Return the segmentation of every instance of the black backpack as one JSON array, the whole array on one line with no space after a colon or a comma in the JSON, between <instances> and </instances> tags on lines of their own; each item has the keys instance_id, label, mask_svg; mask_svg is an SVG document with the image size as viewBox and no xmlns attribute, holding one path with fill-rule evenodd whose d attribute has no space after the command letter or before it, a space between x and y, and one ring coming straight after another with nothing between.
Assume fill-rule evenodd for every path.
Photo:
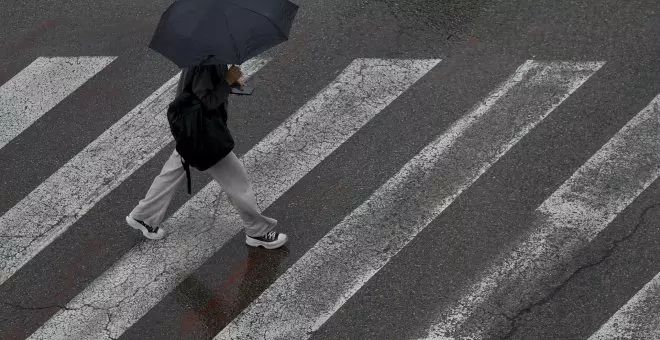
<instances>
[{"instance_id":1,"label":"black backpack","mask_svg":"<svg viewBox=\"0 0 660 340\"><path fill-rule=\"evenodd\" d=\"M223 105L213 110L208 110L192 91L192 81L196 73L192 73L191 79L168 107L167 116L171 132L176 143L176 150L181 155L183 165L187 175L188 193L191 194L190 165L201 171L208 169L231 152L234 147L234 140L226 124L227 118L227 113ZM199 72L199 67L192 67L189 72ZM217 78L213 81L222 81Z\"/></svg>"}]
</instances>

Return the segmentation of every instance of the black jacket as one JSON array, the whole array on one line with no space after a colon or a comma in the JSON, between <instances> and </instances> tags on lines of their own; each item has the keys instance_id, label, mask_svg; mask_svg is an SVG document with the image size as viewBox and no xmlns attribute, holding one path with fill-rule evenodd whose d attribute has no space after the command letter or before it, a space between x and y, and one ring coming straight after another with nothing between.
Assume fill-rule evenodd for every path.
<instances>
[{"instance_id":1,"label":"black jacket","mask_svg":"<svg viewBox=\"0 0 660 340\"><path fill-rule=\"evenodd\" d=\"M227 112L228 97L230 93L231 89L230 85L226 82L225 78L229 69L225 63L220 65L209 65L195 66L189 69L183 69L178 86L177 93L181 93L185 85L192 81L192 91L198 97L208 110L214 110L222 107Z\"/></svg>"}]
</instances>

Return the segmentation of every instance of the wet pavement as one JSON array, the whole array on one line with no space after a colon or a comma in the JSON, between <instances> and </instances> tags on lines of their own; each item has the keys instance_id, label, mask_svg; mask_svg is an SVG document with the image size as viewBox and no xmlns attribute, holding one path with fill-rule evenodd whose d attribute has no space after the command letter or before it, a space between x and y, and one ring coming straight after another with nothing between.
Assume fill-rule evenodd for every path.
<instances>
[{"instance_id":1,"label":"wet pavement","mask_svg":"<svg viewBox=\"0 0 660 340\"><path fill-rule=\"evenodd\" d=\"M318 328L309 333L312 339L417 339L425 336L430 324L489 266L491 259L510 249L514 241L529 231L534 210L660 92L660 4L656 1L565 0L505 2L442 0L326 1L298 0L300 10L289 41L266 53L273 59L251 79L256 95L230 99L230 127L237 138L236 155L243 156L328 84L356 58L443 59L439 63L266 208L264 214L276 218L291 240L284 248L271 251L247 248L241 233L233 237L198 268L193 268L143 316L137 316L119 339L209 339L218 334L322 238L401 169L416 154L480 102L528 59L543 61L604 61L605 65L471 185ZM114 62L0 150L0 215L5 213L177 72L175 66L146 47L161 12L167 7L168 1L132 2L123 0L99 3L9 0L0 20L0 83L5 83L39 56L118 56ZM480 337L486 339L587 339L660 270L657 241L660 182L656 181L564 267L566 274L547 283L548 289L521 295L519 305ZM147 241L124 224L124 216L141 199L173 148L170 143L85 213L73 225L0 286L0 339L23 339L31 335L131 249ZM190 198L182 187L169 208L173 214ZM197 194L211 179L195 171L192 191ZM299 295L314 295L315 291L300 291Z\"/></svg>"}]
</instances>

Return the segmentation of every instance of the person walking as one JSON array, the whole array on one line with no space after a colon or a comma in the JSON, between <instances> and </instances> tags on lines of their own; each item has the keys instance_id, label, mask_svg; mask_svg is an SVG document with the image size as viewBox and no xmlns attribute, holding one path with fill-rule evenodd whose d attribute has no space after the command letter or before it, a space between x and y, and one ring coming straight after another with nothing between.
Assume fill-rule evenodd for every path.
<instances>
[{"instance_id":1,"label":"person walking","mask_svg":"<svg viewBox=\"0 0 660 340\"><path fill-rule=\"evenodd\" d=\"M232 151L205 171L218 182L240 214L246 236L246 244L255 247L261 246L268 249L279 248L287 242L287 235L276 231L277 220L263 215L258 207L252 185L242 163ZM144 236L150 239L162 239L167 232L159 226L165 217L166 211L176 191L187 177L182 158L175 149L152 184L145 196L130 213L126 218L126 222L133 228L141 231ZM228 99L233 84L244 86L240 67L233 65L229 68L227 64L202 64L183 69L176 93L181 94L186 85L208 110L218 110L226 124L227 117Z\"/></svg>"}]
</instances>

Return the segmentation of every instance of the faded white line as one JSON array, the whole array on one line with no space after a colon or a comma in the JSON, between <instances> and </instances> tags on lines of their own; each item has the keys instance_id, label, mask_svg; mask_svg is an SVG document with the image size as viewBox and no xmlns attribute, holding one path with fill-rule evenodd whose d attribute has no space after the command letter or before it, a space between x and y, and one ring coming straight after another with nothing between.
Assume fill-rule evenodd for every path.
<instances>
[{"instance_id":1,"label":"faded white line","mask_svg":"<svg viewBox=\"0 0 660 340\"><path fill-rule=\"evenodd\" d=\"M570 259L587 244L660 175L660 96L658 96L582 166L555 192L538 207L531 231L514 248L513 252L503 255L483 274L481 279L466 290L465 295L443 313L438 323L431 328L430 338L442 336L471 336L480 338L497 329L493 328L498 322L498 316L514 314L542 292L553 287L554 283L567 275L560 265Z\"/></svg>"},{"instance_id":2,"label":"faded white line","mask_svg":"<svg viewBox=\"0 0 660 340\"><path fill-rule=\"evenodd\" d=\"M587 340L625 339L636 340L648 339L649 340L660 339L660 273L659 273L639 291L619 310Z\"/></svg>"},{"instance_id":3,"label":"faded white line","mask_svg":"<svg viewBox=\"0 0 660 340\"><path fill-rule=\"evenodd\" d=\"M219 334L214 339L306 339L329 318L379 270L462 193L469 187L494 163L560 104L602 65L598 63L547 63L528 61L518 68L514 75L493 92L482 102L421 151L365 202L336 226Z\"/></svg>"},{"instance_id":4,"label":"faded white line","mask_svg":"<svg viewBox=\"0 0 660 340\"><path fill-rule=\"evenodd\" d=\"M117 57L39 57L0 88L0 149L77 89L113 61Z\"/></svg>"},{"instance_id":5,"label":"faded white line","mask_svg":"<svg viewBox=\"0 0 660 340\"><path fill-rule=\"evenodd\" d=\"M21 267L63 233L98 202L162 149L173 140L165 114L168 105L174 98L179 77L177 74L70 160L7 212L0 219L0 237L4 240L0 244L0 285L18 271ZM265 59L252 59L242 66L247 77L256 72L269 61Z\"/></svg>"},{"instance_id":6,"label":"faded white line","mask_svg":"<svg viewBox=\"0 0 660 340\"><path fill-rule=\"evenodd\" d=\"M117 338L172 290L187 276L242 230L240 218L213 181L163 224L171 233L161 241L143 243L135 247L75 298L32 335L30 339L102 339ZM255 187L260 206L267 207L348 139L365 124L437 64L440 60L404 60L356 59L335 80L241 158Z\"/></svg>"}]
</instances>

